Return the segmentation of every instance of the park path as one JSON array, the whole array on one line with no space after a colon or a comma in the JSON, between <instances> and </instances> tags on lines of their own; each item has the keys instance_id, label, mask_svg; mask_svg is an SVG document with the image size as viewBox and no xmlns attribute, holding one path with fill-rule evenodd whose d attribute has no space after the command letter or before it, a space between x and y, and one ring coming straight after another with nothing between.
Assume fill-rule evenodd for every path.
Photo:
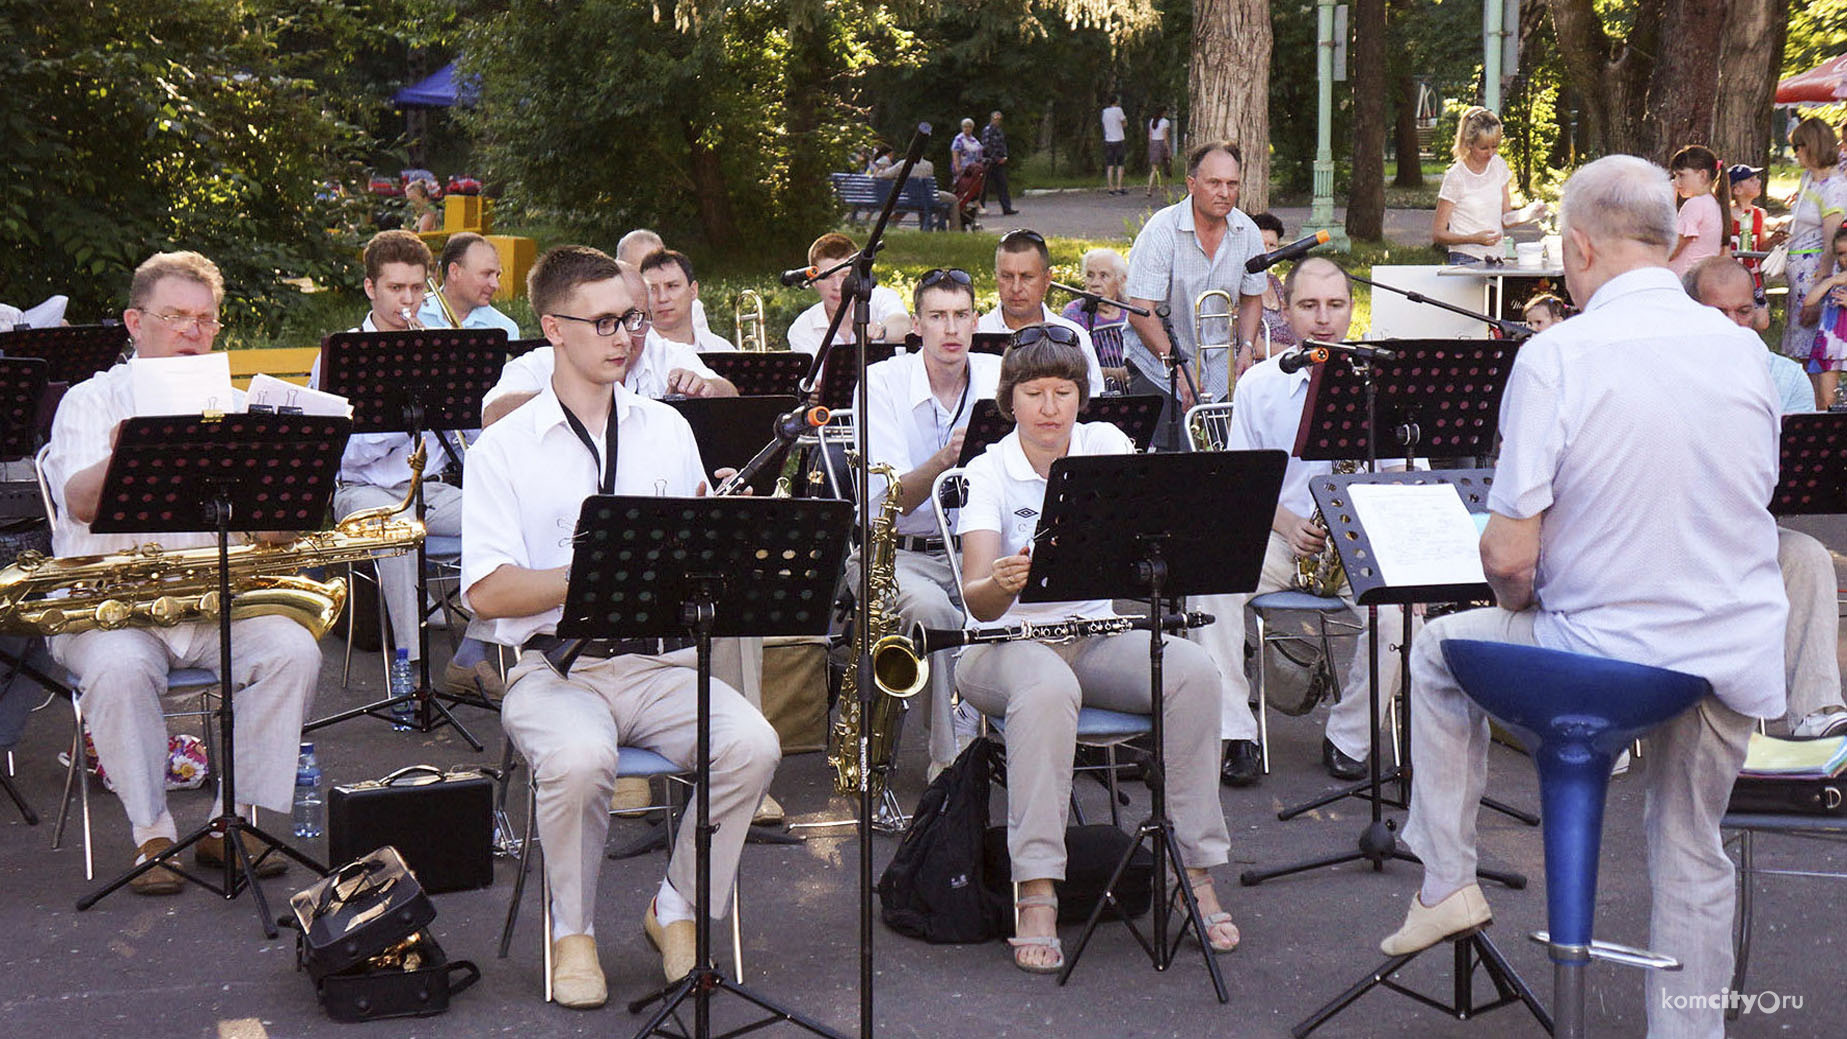
<instances>
[{"instance_id":1,"label":"park path","mask_svg":"<svg viewBox=\"0 0 1847 1039\"><path fill-rule=\"evenodd\" d=\"M1112 196L1100 190L1063 189L1029 192L1022 198L1016 198L1017 217L1001 216L997 202L990 201L988 215L981 220L985 230L1000 232L1018 226L1028 226L1048 236L1130 240L1160 201L1160 192L1153 201L1145 197L1140 189L1132 189L1127 196ZM1430 238L1431 210L1391 209L1386 212L1386 238L1397 244L1409 246L1428 245ZM1309 216L1309 207L1280 206L1271 210L1283 221L1292 239ZM1344 220L1345 207L1336 207L1336 220ZM1175 192L1171 197L1177 201L1181 193Z\"/></svg>"}]
</instances>

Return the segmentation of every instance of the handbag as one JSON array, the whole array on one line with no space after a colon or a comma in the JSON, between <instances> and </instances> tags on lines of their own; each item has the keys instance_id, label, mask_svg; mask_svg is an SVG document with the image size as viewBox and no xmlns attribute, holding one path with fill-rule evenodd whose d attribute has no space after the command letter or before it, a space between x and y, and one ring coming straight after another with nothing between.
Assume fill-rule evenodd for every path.
<instances>
[{"instance_id":1,"label":"handbag","mask_svg":"<svg viewBox=\"0 0 1847 1039\"><path fill-rule=\"evenodd\" d=\"M1788 263L1788 246L1786 242L1776 246L1762 259L1759 269L1764 278L1780 278L1786 275Z\"/></svg>"},{"instance_id":2,"label":"handbag","mask_svg":"<svg viewBox=\"0 0 1847 1039\"><path fill-rule=\"evenodd\" d=\"M493 880L493 780L481 771L462 769L445 772L431 765L416 765L397 770L381 779L333 787L327 800L329 858L335 862L349 861L386 845L402 850L403 858L426 892L438 893L490 886Z\"/></svg>"}]
</instances>

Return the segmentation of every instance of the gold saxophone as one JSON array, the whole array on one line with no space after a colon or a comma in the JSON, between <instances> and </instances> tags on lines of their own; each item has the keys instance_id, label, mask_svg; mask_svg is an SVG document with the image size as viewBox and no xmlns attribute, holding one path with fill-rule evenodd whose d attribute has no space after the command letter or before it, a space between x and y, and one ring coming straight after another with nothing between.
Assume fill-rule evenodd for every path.
<instances>
[{"instance_id":1,"label":"gold saxophone","mask_svg":"<svg viewBox=\"0 0 1847 1039\"><path fill-rule=\"evenodd\" d=\"M1311 556L1298 557L1296 561L1297 571L1295 582L1298 589L1323 598L1335 597L1346 582L1343 565L1336 548L1333 536L1330 532L1321 551ZM1359 462L1352 460L1342 460L1334 463L1332 471L1333 475L1347 475L1359 471ZM1317 508L1310 520L1327 532L1326 524L1321 510Z\"/></svg>"},{"instance_id":2,"label":"gold saxophone","mask_svg":"<svg viewBox=\"0 0 1847 1039\"><path fill-rule=\"evenodd\" d=\"M894 760L899 729L909 698L922 689L928 678L928 663L899 631L900 619L896 608L897 582L895 569L896 527L902 489L895 468L882 462L870 467L870 475L881 475L888 480L888 490L879 515L872 521L870 543L861 560L868 568L870 592L865 629L855 631L852 661L843 679L828 758L835 771L835 793L845 795L858 792L860 780L859 740L863 728L867 738L867 784L875 803L882 798L886 773ZM877 691L863 720L859 699L859 662L869 646L874 665L872 679Z\"/></svg>"},{"instance_id":3,"label":"gold saxophone","mask_svg":"<svg viewBox=\"0 0 1847 1039\"><path fill-rule=\"evenodd\" d=\"M219 608L218 548L214 546L170 551L150 542L127 552L93 556L52 558L29 550L0 572L0 633L44 636L129 627L170 627L187 622L217 620ZM318 639L327 633L345 605L348 587L341 577L319 582L296 574L303 569L400 554L414 549L425 536L424 524L413 517L396 518L413 504L426 458L421 443L409 460L413 474L409 492L398 504L355 512L329 530L305 534L286 545L249 542L228 549L233 620L273 614L294 618Z\"/></svg>"}]
</instances>

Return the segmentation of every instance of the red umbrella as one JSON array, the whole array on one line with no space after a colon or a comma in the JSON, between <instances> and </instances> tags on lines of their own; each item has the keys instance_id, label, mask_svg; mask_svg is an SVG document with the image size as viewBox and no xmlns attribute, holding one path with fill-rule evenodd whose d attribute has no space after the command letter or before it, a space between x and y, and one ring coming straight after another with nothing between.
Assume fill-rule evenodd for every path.
<instances>
[{"instance_id":1,"label":"red umbrella","mask_svg":"<svg viewBox=\"0 0 1847 1039\"><path fill-rule=\"evenodd\" d=\"M1784 105L1804 102L1827 103L1847 99L1847 53L1831 59L1812 69L1779 81L1775 96L1775 104Z\"/></svg>"}]
</instances>

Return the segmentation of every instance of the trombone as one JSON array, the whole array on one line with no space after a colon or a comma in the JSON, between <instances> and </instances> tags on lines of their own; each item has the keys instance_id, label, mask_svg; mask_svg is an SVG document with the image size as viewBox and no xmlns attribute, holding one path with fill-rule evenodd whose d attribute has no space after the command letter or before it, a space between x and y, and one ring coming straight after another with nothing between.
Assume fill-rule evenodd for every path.
<instances>
[{"instance_id":1,"label":"trombone","mask_svg":"<svg viewBox=\"0 0 1847 1039\"><path fill-rule=\"evenodd\" d=\"M430 296L436 300L439 308L450 328L455 329L461 329L461 323L432 276L426 276L426 283Z\"/></svg>"},{"instance_id":2,"label":"trombone","mask_svg":"<svg viewBox=\"0 0 1847 1039\"><path fill-rule=\"evenodd\" d=\"M1222 399L1230 400L1236 379L1234 330L1237 314L1237 300L1228 290L1216 288L1203 291L1196 298L1194 304L1194 379L1201 401L1213 400L1207 390L1207 374L1214 364L1213 355L1222 352L1227 376L1227 385ZM1223 322L1223 341L1207 339L1207 323L1213 321ZM1207 311L1208 303L1215 299L1219 300L1221 308L1215 312Z\"/></svg>"},{"instance_id":3,"label":"trombone","mask_svg":"<svg viewBox=\"0 0 1847 1039\"><path fill-rule=\"evenodd\" d=\"M733 317L738 349L742 352L769 352L772 348L768 338L765 306L761 295L754 290L746 289L739 292L734 302Z\"/></svg>"}]
</instances>

